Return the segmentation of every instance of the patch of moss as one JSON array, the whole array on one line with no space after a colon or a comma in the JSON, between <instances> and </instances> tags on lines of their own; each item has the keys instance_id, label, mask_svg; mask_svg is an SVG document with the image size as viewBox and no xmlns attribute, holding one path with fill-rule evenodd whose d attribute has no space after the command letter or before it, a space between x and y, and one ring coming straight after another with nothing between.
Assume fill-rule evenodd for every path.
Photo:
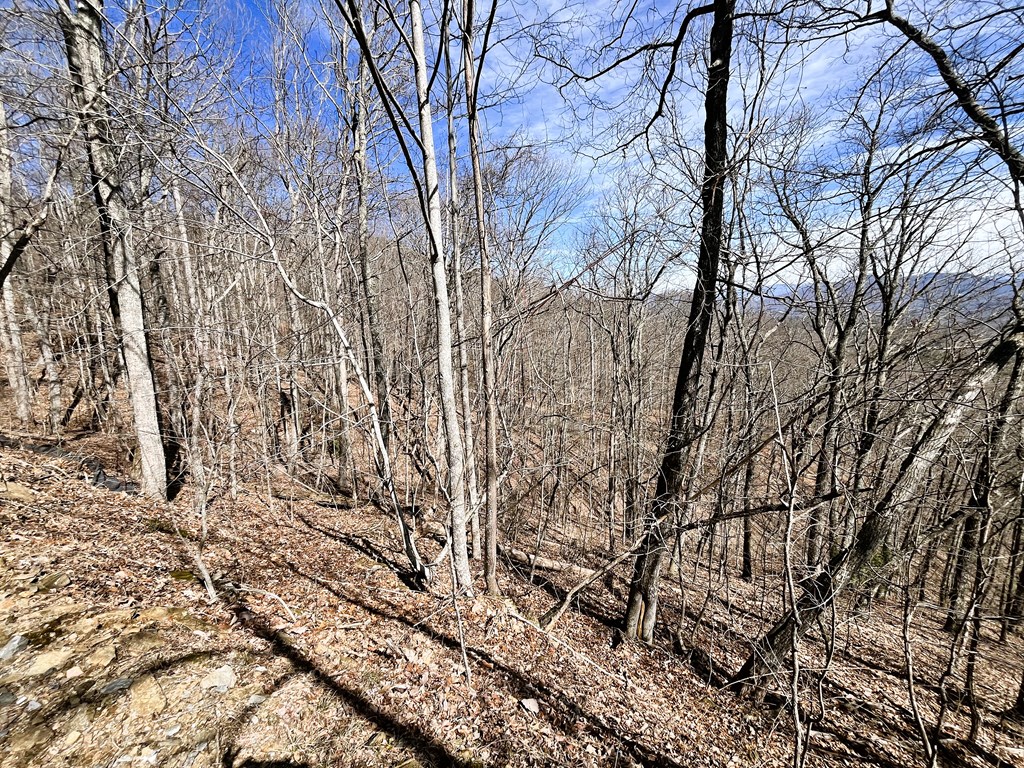
<instances>
[{"instance_id":1,"label":"patch of moss","mask_svg":"<svg viewBox=\"0 0 1024 768\"><path fill-rule=\"evenodd\" d=\"M162 519L153 517L144 519L144 525L147 531L151 532L169 534L175 534L176 532L173 525L167 521Z\"/></svg>"}]
</instances>

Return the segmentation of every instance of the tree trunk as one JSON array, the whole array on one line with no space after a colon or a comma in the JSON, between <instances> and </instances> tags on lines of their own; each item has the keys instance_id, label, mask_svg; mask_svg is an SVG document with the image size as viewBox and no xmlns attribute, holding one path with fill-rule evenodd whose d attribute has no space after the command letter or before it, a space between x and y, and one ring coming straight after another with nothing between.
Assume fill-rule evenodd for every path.
<instances>
[{"instance_id":1,"label":"tree trunk","mask_svg":"<svg viewBox=\"0 0 1024 768\"><path fill-rule=\"evenodd\" d=\"M50 434L57 435L61 431L62 403L62 381L51 337L51 313L48 296L39 307L35 307L33 297L25 296L25 310L37 334L47 390L47 429Z\"/></svg>"},{"instance_id":2,"label":"tree trunk","mask_svg":"<svg viewBox=\"0 0 1024 768\"><path fill-rule=\"evenodd\" d=\"M703 215L696 277L674 395L667 441L657 481L655 496L648 518L645 539L634 566L624 623L625 633L651 643L657 616L657 597L666 549L663 525L679 513L679 494L691 446L703 421L698 405L699 386L713 315L723 235L724 189L727 178L727 101L731 59L734 0L716 0L713 5L714 19L710 35L708 84L705 96L705 169L701 192Z\"/></svg>"},{"instance_id":3,"label":"tree trunk","mask_svg":"<svg viewBox=\"0 0 1024 768\"><path fill-rule=\"evenodd\" d=\"M0 264L8 268L1 286L3 306L0 310L0 320L4 321L0 334L4 347L7 378L14 398L16 416L23 428L32 422L31 391L21 331L11 279L8 275L20 255L16 242L18 233L16 229L11 207L13 202L12 160L8 140L6 108L0 99Z\"/></svg>"},{"instance_id":4,"label":"tree trunk","mask_svg":"<svg viewBox=\"0 0 1024 768\"><path fill-rule=\"evenodd\" d=\"M368 102L365 79L365 60L361 57L358 69L356 89L357 99L354 120L354 159L356 167L357 214L357 235L361 284L366 307L372 366L371 374L379 413L382 436L385 446L390 447L390 436L393 429L385 351L380 315L379 280L375 265L370 253L369 236L369 189L370 183L367 156L367 134Z\"/></svg>"},{"instance_id":5,"label":"tree trunk","mask_svg":"<svg viewBox=\"0 0 1024 768\"><path fill-rule=\"evenodd\" d=\"M1024 346L1024 325L1011 328L1003 338L994 344L986 357L954 392L933 417L903 461L895 480L887 492L871 511L858 531L853 544L836 554L820 574L803 583L803 593L767 634L758 641L744 665L731 681L735 687L747 686L767 672L779 668L789 652L791 642L809 629L852 579L863 572L888 539L901 511L913 502L921 478L939 457L950 437L982 390L1011 360L1015 360Z\"/></svg>"},{"instance_id":6,"label":"tree trunk","mask_svg":"<svg viewBox=\"0 0 1024 768\"><path fill-rule=\"evenodd\" d=\"M453 356L451 306L443 248L441 204L428 83L430 75L425 51L422 10L419 0L412 0L409 9L412 31L411 40L418 105L419 135L422 152L423 186L421 190L429 253L434 299L437 338L440 405L445 437L445 455L448 466L447 488L451 512L451 540L457 590L472 595L472 575L469 567L466 524L466 492L464 482L464 450L456 398Z\"/></svg>"},{"instance_id":7,"label":"tree trunk","mask_svg":"<svg viewBox=\"0 0 1024 768\"><path fill-rule=\"evenodd\" d=\"M1019 717L1024 718L1024 670L1022 668L1021 681L1015 703L1011 711Z\"/></svg>"},{"instance_id":8,"label":"tree trunk","mask_svg":"<svg viewBox=\"0 0 1024 768\"><path fill-rule=\"evenodd\" d=\"M465 474L468 497L468 521L470 526L472 558L479 560L482 552L479 512L479 495L473 434L474 426L469 375L468 338L466 329L464 285L462 265L461 204L458 175L458 157L454 115L456 86L454 81L449 53L449 40L445 40L448 75L448 92L450 101L447 107L448 171L449 201L449 230L455 298L455 310L458 353L458 362L465 456Z\"/></svg>"},{"instance_id":9,"label":"tree trunk","mask_svg":"<svg viewBox=\"0 0 1024 768\"><path fill-rule=\"evenodd\" d=\"M498 491L497 432L498 424L492 327L491 264L484 209L484 192L477 106L477 94L478 82L475 70L472 30L474 21L474 0L466 0L464 8L463 52L467 113L480 264L481 298L481 351L485 412L485 470L484 577L488 594L499 595L496 573L497 553L497 519Z\"/></svg>"},{"instance_id":10,"label":"tree trunk","mask_svg":"<svg viewBox=\"0 0 1024 768\"><path fill-rule=\"evenodd\" d=\"M963 581L969 560L973 559L977 541L978 529L978 516L974 514L969 514L964 521L962 532L953 559L953 565L949 585L949 602L943 627L943 631L952 632L958 628L956 613L958 609L963 586Z\"/></svg>"},{"instance_id":11,"label":"tree trunk","mask_svg":"<svg viewBox=\"0 0 1024 768\"><path fill-rule=\"evenodd\" d=\"M6 279L2 289L2 301L3 337L8 382L14 398L16 416L22 427L27 427L32 423L31 388L28 375L21 330L21 324L18 317L13 288L13 277ZM0 247L5 252L0 254L0 258L6 257L7 241L2 241Z\"/></svg>"},{"instance_id":12,"label":"tree trunk","mask_svg":"<svg viewBox=\"0 0 1024 768\"><path fill-rule=\"evenodd\" d=\"M1015 536L1015 545L1011 553L1010 566L1012 570L1013 579L1008 592L1005 624L1012 628L1016 628L1024 615L1024 554L1021 550L1023 536ZM1018 519L1016 527L1018 534L1024 526L1024 517ZM1018 514L1024 513L1024 495L1022 495L1018 509Z\"/></svg>"},{"instance_id":13,"label":"tree trunk","mask_svg":"<svg viewBox=\"0 0 1024 768\"><path fill-rule=\"evenodd\" d=\"M139 449L141 491L149 498L166 499L167 481L164 452L158 422L157 398L146 333L140 275L133 244L133 229L117 166L117 155L110 130L104 84L106 79L102 35L102 7L85 0L80 0L75 11L60 1L58 18L64 36L70 72L85 136L92 185L99 218L104 249L112 270L113 282L110 289L115 319L119 322L120 342L133 413L134 426Z\"/></svg>"},{"instance_id":14,"label":"tree trunk","mask_svg":"<svg viewBox=\"0 0 1024 768\"><path fill-rule=\"evenodd\" d=\"M749 582L753 580L753 565L752 542L753 535L752 514L747 513L742 517L742 555L741 578ZM750 495L753 483L756 461L753 457L748 463L744 473L742 503L747 510L750 506Z\"/></svg>"}]
</instances>

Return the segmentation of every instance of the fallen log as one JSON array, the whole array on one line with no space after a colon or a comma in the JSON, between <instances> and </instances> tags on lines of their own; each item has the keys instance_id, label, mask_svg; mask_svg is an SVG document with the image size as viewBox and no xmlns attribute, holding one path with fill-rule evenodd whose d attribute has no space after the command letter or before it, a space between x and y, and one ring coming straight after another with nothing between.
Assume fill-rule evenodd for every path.
<instances>
[{"instance_id":1,"label":"fallen log","mask_svg":"<svg viewBox=\"0 0 1024 768\"><path fill-rule=\"evenodd\" d=\"M526 568L538 569L550 572L567 574L577 579L590 579L594 574L593 570L582 566L537 555L509 546L499 546L498 551L501 556Z\"/></svg>"}]
</instances>

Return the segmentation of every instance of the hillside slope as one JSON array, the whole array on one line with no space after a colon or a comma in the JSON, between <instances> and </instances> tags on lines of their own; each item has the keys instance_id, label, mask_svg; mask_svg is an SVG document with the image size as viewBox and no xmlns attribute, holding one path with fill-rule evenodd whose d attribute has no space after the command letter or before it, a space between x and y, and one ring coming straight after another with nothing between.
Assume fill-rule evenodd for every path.
<instances>
[{"instance_id":1,"label":"hillside slope","mask_svg":"<svg viewBox=\"0 0 1024 768\"><path fill-rule=\"evenodd\" d=\"M372 505L331 505L254 491L214 504L203 560L214 578L220 600L211 603L195 573L196 529L187 493L171 505L150 502L90 485L74 461L12 449L0 450L0 524L3 534L0 586L0 766L158 765L163 766L525 766L536 765L679 766L784 765L792 759L789 713L706 686L680 657L661 649L612 644L613 630L598 618L570 612L549 636L528 622L551 604L550 593L506 572L503 599L451 599L443 577L430 593L413 591L400 580L399 545L391 521ZM896 764L916 753L912 732L872 733L868 717L843 715L815 735L812 759L816 765ZM1010 737L1001 755L1019 758Z\"/></svg>"}]
</instances>

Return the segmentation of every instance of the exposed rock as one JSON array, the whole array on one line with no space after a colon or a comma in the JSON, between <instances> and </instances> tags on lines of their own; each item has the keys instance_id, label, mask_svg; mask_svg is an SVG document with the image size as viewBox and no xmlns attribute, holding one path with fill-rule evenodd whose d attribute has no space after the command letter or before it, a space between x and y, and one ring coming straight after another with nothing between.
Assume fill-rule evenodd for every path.
<instances>
[{"instance_id":1,"label":"exposed rock","mask_svg":"<svg viewBox=\"0 0 1024 768\"><path fill-rule=\"evenodd\" d=\"M85 661L86 666L90 668L99 669L104 668L110 664L116 657L116 652L113 645L109 644L94 651Z\"/></svg>"},{"instance_id":2,"label":"exposed rock","mask_svg":"<svg viewBox=\"0 0 1024 768\"><path fill-rule=\"evenodd\" d=\"M48 592L64 588L71 584L71 578L65 573L61 572L57 572L45 575L38 581L37 586L40 592Z\"/></svg>"},{"instance_id":3,"label":"exposed rock","mask_svg":"<svg viewBox=\"0 0 1024 768\"><path fill-rule=\"evenodd\" d=\"M95 632L98 627L99 621L95 616L88 616L80 619L70 626L70 631L80 635L87 636Z\"/></svg>"},{"instance_id":4,"label":"exposed rock","mask_svg":"<svg viewBox=\"0 0 1024 768\"><path fill-rule=\"evenodd\" d=\"M126 609L113 609L115 610L106 611L95 616L96 619L101 626L112 629L121 629L132 620L133 611Z\"/></svg>"},{"instance_id":5,"label":"exposed rock","mask_svg":"<svg viewBox=\"0 0 1024 768\"><path fill-rule=\"evenodd\" d=\"M43 675L60 668L72 657L72 651L68 649L60 650L45 652L36 657L26 672L26 676L30 677L34 676Z\"/></svg>"},{"instance_id":6,"label":"exposed rock","mask_svg":"<svg viewBox=\"0 0 1024 768\"><path fill-rule=\"evenodd\" d=\"M167 619L171 616L171 612L167 607L161 606L155 606L155 607L144 610L139 614L138 619L141 622L162 621Z\"/></svg>"},{"instance_id":7,"label":"exposed rock","mask_svg":"<svg viewBox=\"0 0 1024 768\"><path fill-rule=\"evenodd\" d=\"M64 743L65 747L69 747L72 746L80 740L82 735L80 731L76 730L72 730L65 736Z\"/></svg>"},{"instance_id":8,"label":"exposed rock","mask_svg":"<svg viewBox=\"0 0 1024 768\"><path fill-rule=\"evenodd\" d=\"M46 621L52 622L56 620L62 620L66 617L76 614L82 613L89 609L90 605L82 603L73 603L59 602L57 603L49 603L37 612L39 622Z\"/></svg>"},{"instance_id":9,"label":"exposed rock","mask_svg":"<svg viewBox=\"0 0 1024 768\"><path fill-rule=\"evenodd\" d=\"M202 689L211 689L221 692L225 692L236 684L237 678L234 671L230 665L224 665L210 672L199 684Z\"/></svg>"},{"instance_id":10,"label":"exposed rock","mask_svg":"<svg viewBox=\"0 0 1024 768\"><path fill-rule=\"evenodd\" d=\"M139 653L143 653L163 646L166 642L155 632L141 631L134 634L126 640L125 644L130 652L134 654Z\"/></svg>"},{"instance_id":11,"label":"exposed rock","mask_svg":"<svg viewBox=\"0 0 1024 768\"><path fill-rule=\"evenodd\" d=\"M29 488L19 483L10 481L0 482L0 498L6 499L23 503L31 503L33 500L33 493Z\"/></svg>"},{"instance_id":12,"label":"exposed rock","mask_svg":"<svg viewBox=\"0 0 1024 768\"><path fill-rule=\"evenodd\" d=\"M128 689L132 685L133 681L132 678L122 677L109 682L104 685L98 690L101 695L107 695Z\"/></svg>"},{"instance_id":13,"label":"exposed rock","mask_svg":"<svg viewBox=\"0 0 1024 768\"><path fill-rule=\"evenodd\" d=\"M70 730L86 731L93 722L93 714L88 706L83 705L76 708L66 726Z\"/></svg>"},{"instance_id":14,"label":"exposed rock","mask_svg":"<svg viewBox=\"0 0 1024 768\"><path fill-rule=\"evenodd\" d=\"M29 640L24 635L16 634L8 641L0 651L0 661L7 661L26 648L29 644Z\"/></svg>"},{"instance_id":15,"label":"exposed rock","mask_svg":"<svg viewBox=\"0 0 1024 768\"><path fill-rule=\"evenodd\" d=\"M152 675L145 675L131 685L130 694L131 700L130 705L131 711L139 716L146 717L161 713L167 705L167 701L159 684Z\"/></svg>"},{"instance_id":16,"label":"exposed rock","mask_svg":"<svg viewBox=\"0 0 1024 768\"><path fill-rule=\"evenodd\" d=\"M84 673L81 667L76 665L66 670L65 677L68 679L73 679L79 677L81 677Z\"/></svg>"},{"instance_id":17,"label":"exposed rock","mask_svg":"<svg viewBox=\"0 0 1024 768\"><path fill-rule=\"evenodd\" d=\"M20 753L27 752L40 747L48 743L53 737L52 731L44 726L33 726L14 734L9 741L9 747L12 753Z\"/></svg>"}]
</instances>

